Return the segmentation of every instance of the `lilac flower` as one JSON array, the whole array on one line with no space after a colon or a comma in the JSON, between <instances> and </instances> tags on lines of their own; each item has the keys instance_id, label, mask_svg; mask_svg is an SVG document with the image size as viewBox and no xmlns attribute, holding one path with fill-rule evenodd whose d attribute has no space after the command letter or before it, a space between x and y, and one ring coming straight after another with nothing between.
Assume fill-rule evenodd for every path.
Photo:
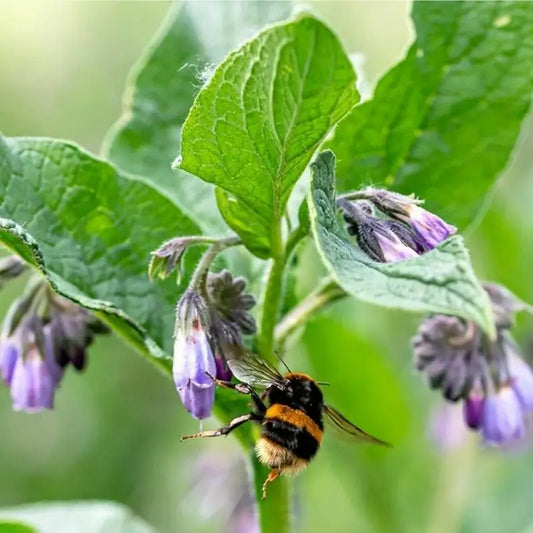
<instances>
[{"instance_id":1,"label":"lilac flower","mask_svg":"<svg viewBox=\"0 0 533 533\"><path fill-rule=\"evenodd\" d=\"M356 237L359 246L373 261L386 262L395 262L415 257L424 251L422 244L417 240L417 236L408 227L397 221L380 218L373 214L373 209L370 203L363 200L352 202L339 198L336 203L342 208L344 218L347 224L348 233Z\"/></svg>"},{"instance_id":2,"label":"lilac flower","mask_svg":"<svg viewBox=\"0 0 533 533\"><path fill-rule=\"evenodd\" d=\"M407 214L406 220L416 232L428 250L435 248L442 242L452 235L456 233L457 229L456 227L446 223L441 218L434 214L415 204L409 204L404 207Z\"/></svg>"},{"instance_id":3,"label":"lilac flower","mask_svg":"<svg viewBox=\"0 0 533 533\"><path fill-rule=\"evenodd\" d=\"M526 415L533 410L533 371L520 356L520 352L508 331L514 321L514 312L522 307L506 289L490 285L485 288L492 305L495 325L497 332L496 339L489 339L474 322L468 322L458 317L437 315L425 319L413 341L417 369L426 372L431 388L440 388L445 399L454 402L463 401L463 415L466 426L474 430L482 432L485 442L494 445L504 445L524 437Z\"/></svg>"},{"instance_id":4,"label":"lilac flower","mask_svg":"<svg viewBox=\"0 0 533 533\"><path fill-rule=\"evenodd\" d=\"M395 262L415 257L418 255L416 251L404 244L393 232L389 230L390 231L376 232L376 237L385 261L386 262Z\"/></svg>"},{"instance_id":5,"label":"lilac flower","mask_svg":"<svg viewBox=\"0 0 533 533\"><path fill-rule=\"evenodd\" d=\"M230 381L233 375L231 371L222 358L216 356L215 360L216 366L216 377L221 380L226 381Z\"/></svg>"},{"instance_id":6,"label":"lilac flower","mask_svg":"<svg viewBox=\"0 0 533 533\"><path fill-rule=\"evenodd\" d=\"M203 289L189 288L178 303L174 343L173 376L177 390L186 409L197 419L203 419L210 416L214 402L215 386L214 377L224 380L231 380L232 374L226 363L226 359L238 357L244 348L241 334L254 332L256 328L254 320L249 311L256 301L251 295L243 293L247 282L242 278L235 278L226 270L217 274L207 273Z\"/></svg>"},{"instance_id":7,"label":"lilac flower","mask_svg":"<svg viewBox=\"0 0 533 533\"><path fill-rule=\"evenodd\" d=\"M48 331L45 342L45 354L41 353L36 343L31 341L27 348L26 354L18 357L15 364L11 382L11 393L14 410L23 410L30 413L39 411L43 409L52 409L54 404L54 393L63 375L63 369L56 363L52 349L52 342Z\"/></svg>"},{"instance_id":8,"label":"lilac flower","mask_svg":"<svg viewBox=\"0 0 533 533\"><path fill-rule=\"evenodd\" d=\"M53 408L55 391L63 377L65 367L71 362L77 370L84 366L86 348L92 342L93 334L108 331L105 327L85 310L53 292L44 279L30 280L24 295L12 304L4 321L0 338L0 369L3 380L10 387L13 406L15 410L30 412Z\"/></svg>"},{"instance_id":9,"label":"lilac flower","mask_svg":"<svg viewBox=\"0 0 533 533\"><path fill-rule=\"evenodd\" d=\"M206 305L202 297L195 291L188 291L182 298L178 305L178 312L174 345L173 366L173 375L176 388L185 407L196 419L203 419L209 417L214 403L215 385L212 378L216 375L217 369L214 356L208 338L209 325Z\"/></svg>"},{"instance_id":10,"label":"lilac flower","mask_svg":"<svg viewBox=\"0 0 533 533\"><path fill-rule=\"evenodd\" d=\"M511 385L515 393L519 400L522 407L526 412L533 411L533 372L529 365L514 352L508 353L508 366Z\"/></svg>"},{"instance_id":11,"label":"lilac flower","mask_svg":"<svg viewBox=\"0 0 533 533\"><path fill-rule=\"evenodd\" d=\"M12 377L16 362L20 355L20 347L11 339L3 336L0 339L0 375L8 387L11 383Z\"/></svg>"},{"instance_id":12,"label":"lilac flower","mask_svg":"<svg viewBox=\"0 0 533 533\"><path fill-rule=\"evenodd\" d=\"M525 426L523 414L518 398L512 388L508 386L504 386L498 390L496 394L490 394L486 397L484 406L482 432L485 444L500 445L522 438L525 434Z\"/></svg>"},{"instance_id":13,"label":"lilac flower","mask_svg":"<svg viewBox=\"0 0 533 533\"><path fill-rule=\"evenodd\" d=\"M357 193L358 197L368 199L383 213L410 226L417 236L425 251L433 249L449 237L457 232L457 228L445 222L441 218L420 206L422 201L417 199L412 196L407 196L382 189L367 188Z\"/></svg>"},{"instance_id":14,"label":"lilac flower","mask_svg":"<svg viewBox=\"0 0 533 533\"><path fill-rule=\"evenodd\" d=\"M464 401L463 406L463 413L465 422L468 427L474 430L478 430L481 426L483 422L483 416L485 404L485 399L482 392L473 391Z\"/></svg>"}]
</instances>

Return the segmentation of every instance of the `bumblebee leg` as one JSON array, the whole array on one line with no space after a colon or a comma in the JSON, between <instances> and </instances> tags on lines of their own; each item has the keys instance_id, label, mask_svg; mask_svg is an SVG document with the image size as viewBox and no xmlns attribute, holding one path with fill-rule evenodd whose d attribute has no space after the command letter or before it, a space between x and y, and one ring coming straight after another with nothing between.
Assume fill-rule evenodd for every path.
<instances>
[{"instance_id":1,"label":"bumblebee leg","mask_svg":"<svg viewBox=\"0 0 533 533\"><path fill-rule=\"evenodd\" d=\"M218 386L225 388L231 389L242 394L246 395L250 395L254 406L258 413L259 414L264 415L267 409L261 397L255 392L251 386L245 383L233 383L229 381L220 380L215 378L208 373L207 374L214 382Z\"/></svg>"},{"instance_id":2,"label":"bumblebee leg","mask_svg":"<svg viewBox=\"0 0 533 533\"><path fill-rule=\"evenodd\" d=\"M282 471L278 469L274 469L270 471L270 472L262 486L262 500L266 499L267 495L267 486L279 476L281 472Z\"/></svg>"},{"instance_id":3,"label":"bumblebee leg","mask_svg":"<svg viewBox=\"0 0 533 533\"><path fill-rule=\"evenodd\" d=\"M256 420L259 418L253 413L248 414L240 416L230 421L228 425L220 428L216 430L209 430L194 434L183 436L180 439L180 441L208 437L215 437L227 435L232 431L241 425L251 420Z\"/></svg>"}]
</instances>

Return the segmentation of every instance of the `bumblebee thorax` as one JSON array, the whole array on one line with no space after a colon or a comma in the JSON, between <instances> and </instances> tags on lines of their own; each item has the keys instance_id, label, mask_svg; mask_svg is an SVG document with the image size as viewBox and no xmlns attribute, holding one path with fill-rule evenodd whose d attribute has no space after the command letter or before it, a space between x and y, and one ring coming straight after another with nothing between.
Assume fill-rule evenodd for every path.
<instances>
[{"instance_id":1,"label":"bumblebee thorax","mask_svg":"<svg viewBox=\"0 0 533 533\"><path fill-rule=\"evenodd\" d=\"M301 373L289 373L284 376L283 388L274 385L268 388L266 395L271 404L277 403L301 410L309 416L322 428L322 418L323 396L318 384L309 376Z\"/></svg>"}]
</instances>

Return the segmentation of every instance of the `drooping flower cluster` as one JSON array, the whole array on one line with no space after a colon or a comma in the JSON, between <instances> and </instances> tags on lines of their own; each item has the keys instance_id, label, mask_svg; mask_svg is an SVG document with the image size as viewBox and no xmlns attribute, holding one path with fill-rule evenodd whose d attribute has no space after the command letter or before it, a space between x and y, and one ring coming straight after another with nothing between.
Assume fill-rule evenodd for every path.
<instances>
[{"instance_id":1,"label":"drooping flower cluster","mask_svg":"<svg viewBox=\"0 0 533 533\"><path fill-rule=\"evenodd\" d=\"M486 283L485 289L491 299L497 335L493 341L474 323L453 316L437 315L424 319L413 341L416 368L426 373L430 386L441 390L445 399L453 402L462 401L464 419L467 426L476 431L481 431L485 442L494 445L502 445L523 437L526 429L525 421L528 414L533 411L533 371L522 358L519 349L511 337L509 330L513 323L513 315L520 307L520 303L506 289Z\"/></svg>"},{"instance_id":2,"label":"drooping flower cluster","mask_svg":"<svg viewBox=\"0 0 533 533\"><path fill-rule=\"evenodd\" d=\"M55 392L63 377L65 367L70 363L78 370L84 368L86 361L86 351L93 339L94 334L107 332L107 328L84 309L55 293L44 279L31 280L24 294L12 304L3 323L0 338L0 372L3 380L10 389L14 409L32 412L53 408Z\"/></svg>"},{"instance_id":3,"label":"drooping flower cluster","mask_svg":"<svg viewBox=\"0 0 533 533\"><path fill-rule=\"evenodd\" d=\"M220 379L227 380L231 378L231 373L226 364L226 357L242 350L242 334L249 334L255 332L255 321L248 312L255 303L253 296L244 293L246 282L243 278L234 278L227 270L216 274L208 274L204 294L198 289L190 289L183 295L178 304L174 344L173 365L173 374L176 387L186 409L197 419L203 419L210 416L214 402L215 384L212 378L216 376Z\"/></svg>"},{"instance_id":4,"label":"drooping flower cluster","mask_svg":"<svg viewBox=\"0 0 533 533\"><path fill-rule=\"evenodd\" d=\"M456 228L446 223L436 215L420 207L420 201L408 196L379 189L367 188L351 195L337 199L337 204L342 210L349 234L356 237L360 248L372 259L379 262L394 262L415 257L434 248L456 232Z\"/></svg>"}]
</instances>

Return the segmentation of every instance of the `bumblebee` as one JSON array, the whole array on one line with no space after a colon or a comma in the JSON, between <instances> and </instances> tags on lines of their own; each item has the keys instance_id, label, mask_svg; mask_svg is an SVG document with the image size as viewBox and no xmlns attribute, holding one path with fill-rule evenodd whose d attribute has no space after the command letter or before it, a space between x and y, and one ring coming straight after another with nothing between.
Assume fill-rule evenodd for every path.
<instances>
[{"instance_id":1,"label":"bumblebee","mask_svg":"<svg viewBox=\"0 0 533 533\"><path fill-rule=\"evenodd\" d=\"M324 429L324 421L329 422L332 427L358 441L388 446L389 444L369 434L350 422L334 408L324 403L322 391L319 383L306 374L289 371L283 375L275 368L254 354L249 353L241 359L228 361L229 368L242 383L233 383L212 378L218 386L232 389L239 393L249 395L252 402L252 411L232 420L225 426L217 430L210 430L191 435L183 436L181 440L228 435L232 431L243 424L250 421L260 424L261 435L256 444L255 450L259 461L271 469L263 485L263 499L266 498L267 486L280 475L295 475L305 469L320 447ZM260 395L254 390L253 386L263 388Z\"/></svg>"}]
</instances>

